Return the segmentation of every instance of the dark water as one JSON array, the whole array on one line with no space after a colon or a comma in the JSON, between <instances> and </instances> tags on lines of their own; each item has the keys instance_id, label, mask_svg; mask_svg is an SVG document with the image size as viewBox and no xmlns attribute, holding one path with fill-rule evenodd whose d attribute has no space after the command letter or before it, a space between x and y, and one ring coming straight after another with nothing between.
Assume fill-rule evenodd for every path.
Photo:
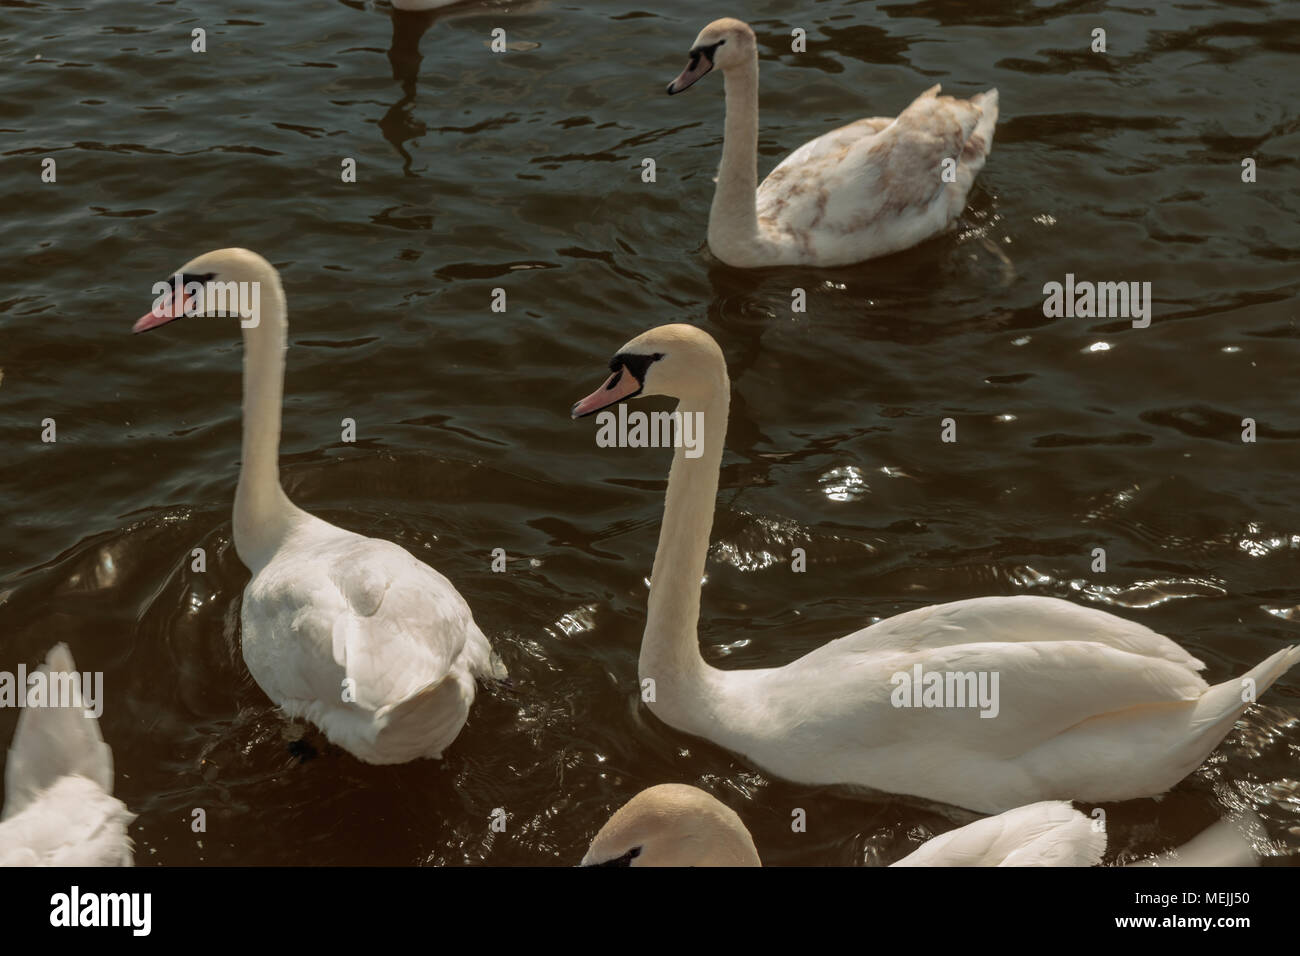
<instances>
[{"instance_id":1,"label":"dark water","mask_svg":"<svg viewBox=\"0 0 1300 956\"><path fill-rule=\"evenodd\" d=\"M1300 524L1297 307L1300 189L1294 81L1300 29L1294 4L761 3L707 10L688 2L460 6L440 15L399 15L375 3L148 4L0 1L0 190L4 194L0 307L0 669L12 670L65 639L83 669L105 671L104 735L117 755L117 792L136 813L137 863L575 863L609 810L654 782L697 782L739 810L767 863L883 863L968 816L898 798L863 798L771 780L721 750L663 727L636 703L636 658L668 460L663 451L597 449L593 424L566 417L622 342L656 323L689 320L711 331L727 354L735 393L700 631L706 659L729 668L779 664L872 619L925 604L984 594L1040 593L1094 604L1172 635L1223 681L1300 636ZM243 668L236 621L246 573L230 547L230 513L240 445L238 332L208 321L132 338L130 323L149 309L151 284L203 251L237 244L261 251L283 272L291 325L281 469L291 497L329 521L401 543L454 580L511 670L514 687L485 690L447 760L376 769L312 737L314 758L290 754L284 724ZM935 81L959 96L999 86L1003 120L960 231L898 256L847 270L732 271L702 249L724 108L717 76L671 100L661 93L704 21L726 13L750 19L762 41L761 174L802 141L861 115L891 115ZM1165 798L1110 806L1111 860L1176 845L1235 807L1257 808L1273 862L1300 862L1300 674L1292 673L1264 697L1205 766ZM1065 277L1152 282L1155 321L1044 318L1041 287ZM808 549L809 573L795 576L784 562L795 545ZM938 442L940 418L958 421L958 443ZM511 53L489 51L492 28L506 28ZM1096 26L1108 30L1108 55L1087 51ZM808 30L809 52L788 52L794 26ZM357 159L359 182L340 183L341 158ZM207 29L207 54L188 52L193 27ZM809 832L790 832L791 808L807 809ZM16 713L0 710L0 745L11 739ZM1258 183L1241 183L1241 158L1257 159ZM207 573L189 571L192 548L208 549ZM494 287L508 290L508 313L489 311ZM488 570L496 547L510 554L508 574ZM808 289L807 313L790 312L794 286ZM39 182L45 156L57 160L57 184ZM359 423L354 445L339 440L342 417ZM656 158L658 182L641 182L642 158ZM1258 421L1258 442L1239 440L1245 416ZM57 443L40 442L42 419L57 420ZM1109 553L1107 573L1091 572L1092 548ZM190 832L192 809L206 809L207 833ZM495 807L509 813L505 834L488 828Z\"/></svg>"}]
</instances>

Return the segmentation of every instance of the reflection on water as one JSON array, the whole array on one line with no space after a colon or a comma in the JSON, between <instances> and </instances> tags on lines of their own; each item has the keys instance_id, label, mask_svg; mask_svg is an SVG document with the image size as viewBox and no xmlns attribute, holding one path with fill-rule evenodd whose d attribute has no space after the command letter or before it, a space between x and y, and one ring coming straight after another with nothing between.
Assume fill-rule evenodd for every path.
<instances>
[{"instance_id":1,"label":"reflection on water","mask_svg":"<svg viewBox=\"0 0 1300 956\"><path fill-rule=\"evenodd\" d=\"M1295 395L1298 234L1287 14L1280 4L1108 9L1111 32L1133 40L1104 60L1067 47L1073 11L1024 3L750 4L764 49L760 173L809 137L863 115L890 115L935 81L959 96L997 85L1004 108L995 146L959 230L898 256L848 269L737 271L715 262L702 247L722 136L719 83L684 104L661 93L703 22L696 4L669 0L641 9L471 2L424 14L353 1L304 6L263 4L210 28L208 58L169 54L185 13L170 6L6 6L4 20L22 60L0 77L10 114L2 182L15 197L2 238L0 498L10 522L0 544L0 670L33 664L64 639L82 668L105 672L104 734L115 750L118 793L134 811L138 864L576 863L601 821L639 789L667 780L697 783L739 810L767 862L884 865L972 815L889 795L843 793L773 781L724 751L666 728L638 705L636 662L668 461L659 450L598 449L590 425L566 414L622 342L661 321L695 321L716 336L727 356L734 394L699 631L705 658L724 668L780 665L834 637L912 607L984 594L1043 593L1102 607L1175 637L1221 681L1297 638L1300 523ZM486 687L446 761L370 768L280 716L250 680L239 653L239 599L248 576L231 549L229 522L240 437L239 339L217 323L196 323L163 344L127 334L155 279L191 255L231 243L257 248L282 270L292 317L281 471L290 496L329 522L398 542L454 580L511 672L511 683ZM1266 827L1257 847L1277 864L1300 861L1300 676L1277 684L1203 767L1165 798L1106 806L1113 862L1176 846L1234 809L1254 808ZM1153 324L1044 317L1042 285L1066 274L1152 283ZM42 156L58 160L58 185L30 186ZM1240 185L1240 160L1260 157L1260 182ZM808 29L808 54L788 52L790 25ZM340 418L355 418L362 441L339 443ZM357 183L339 182L341 158L357 160ZM57 419L58 443L39 442L40 422ZM207 810L208 833L189 831L192 808ZM487 47L495 27L507 30L509 53ZM956 420L958 442L938 441L942 419ZM1258 442L1240 442L1244 417L1258 422ZM657 183L640 181L644 157L657 159ZM0 710L0 743L11 738L15 715ZM791 833L795 805L818 825ZM495 807L508 811L505 834L487 826ZM794 287L807 290L807 312L791 313ZM506 314L489 310L495 288L509 294ZM492 549L506 551L507 571L491 571Z\"/></svg>"}]
</instances>

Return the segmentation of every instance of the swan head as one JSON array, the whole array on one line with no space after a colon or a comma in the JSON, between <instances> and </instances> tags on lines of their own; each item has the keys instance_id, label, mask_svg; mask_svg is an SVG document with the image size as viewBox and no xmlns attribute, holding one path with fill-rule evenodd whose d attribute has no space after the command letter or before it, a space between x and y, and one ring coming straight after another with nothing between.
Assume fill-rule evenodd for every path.
<instances>
[{"instance_id":1,"label":"swan head","mask_svg":"<svg viewBox=\"0 0 1300 956\"><path fill-rule=\"evenodd\" d=\"M278 274L272 265L257 253L241 248L227 248L206 253L186 263L164 281L156 283L154 308L134 324L132 331L138 333L154 329L180 318L199 315L212 316L235 311L260 297L261 285L278 286ZM256 321L242 321L246 328L256 326ZM246 318L240 310L241 320Z\"/></svg>"},{"instance_id":2,"label":"swan head","mask_svg":"<svg viewBox=\"0 0 1300 956\"><path fill-rule=\"evenodd\" d=\"M689 52L688 66L667 88L667 93L671 95L684 91L706 74L715 68L723 70L752 63L757 54L757 42L752 28L745 22L732 18L723 18L708 24L697 37Z\"/></svg>"},{"instance_id":3,"label":"swan head","mask_svg":"<svg viewBox=\"0 0 1300 956\"><path fill-rule=\"evenodd\" d=\"M576 419L589 415L622 401L638 396L661 396L702 401L727 388L725 361L718 344L707 332L687 324L670 324L651 329L626 343L609 362L610 375L598 389L572 407L571 416Z\"/></svg>"},{"instance_id":4,"label":"swan head","mask_svg":"<svg viewBox=\"0 0 1300 956\"><path fill-rule=\"evenodd\" d=\"M761 866L751 835L736 813L716 799L698 788L677 784L663 784L642 791L617 811L597 834L582 862L581 866L633 866L656 867L724 866Z\"/></svg>"}]
</instances>

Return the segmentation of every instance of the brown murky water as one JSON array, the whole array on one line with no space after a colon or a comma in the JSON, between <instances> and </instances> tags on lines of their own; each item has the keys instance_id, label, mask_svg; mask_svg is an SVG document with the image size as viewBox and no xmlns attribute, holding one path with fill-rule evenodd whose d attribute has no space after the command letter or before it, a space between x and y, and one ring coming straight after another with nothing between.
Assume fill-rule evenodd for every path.
<instances>
[{"instance_id":1,"label":"brown murky water","mask_svg":"<svg viewBox=\"0 0 1300 956\"><path fill-rule=\"evenodd\" d=\"M4 228L0 302L0 670L33 663L64 639L82 668L105 672L104 734L117 756L117 792L135 812L138 864L575 863L607 813L645 785L696 782L739 810L767 863L884 863L969 815L902 799L791 786L659 723L636 703L636 657L668 461L663 451L597 449L593 424L567 418L618 345L653 324L688 320L709 329L727 353L735 393L700 631L706 659L729 668L779 664L881 615L978 594L1047 593L1102 607L1173 636L1223 680L1300 637L1300 416L1296 411L1300 182L1294 80L1300 22L1286 4L1098 5L753 2L703 12L697 3L464 5L440 15L398 15L373 2L237 3L218 16L184 3L0 3ZM236 331L211 321L134 339L129 324L149 308L151 284L197 253L230 244L255 248L281 268L291 308L282 474L294 500L340 526L398 541L454 580L511 670L514 686L486 688L447 760L376 769L313 737L315 757L290 754L284 723L248 676L239 654L238 609L246 574L230 547L230 508L238 465L240 352ZM935 81L957 95L999 86L1003 121L960 231L893 258L845 270L732 271L709 260L702 241L721 140L722 86L710 77L686 97L662 95L703 21L727 13L749 18L763 42L761 173L806 139L862 115L891 114ZM1176 845L1233 808L1254 806L1266 824L1271 862L1300 862L1300 674L1274 687L1202 769L1165 798L1109 806L1112 859ZM1152 282L1154 323L1043 317L1042 285L1065 277ZM788 52L791 28L807 29L809 53ZM956 418L959 443L939 442L939 419ZM792 547L808 549L808 574L789 572ZM506 28L511 52L489 51L492 28ZM808 810L808 833L790 832L791 807ZM340 183L341 158L357 159L359 182ZM188 52L193 27L207 29L207 54ZM807 313L790 313L793 286L809 290ZM489 311L492 288L508 290L509 312ZM1242 157L1258 160L1258 183L1241 183ZM45 156L57 159L58 184L39 182ZM11 739L16 713L0 710L0 743ZM208 572L190 572L192 548L208 550ZM1241 442L1241 418L1258 421L1258 442ZM509 572L491 574L489 553L507 551ZM341 418L359 423L356 443L340 441ZM641 182L642 158L656 158L658 182ZM1092 548L1108 550L1107 573L1091 571ZM190 832L192 809L207 810L207 833ZM505 834L488 828L495 807L510 814ZM57 420L57 443L40 441L44 418ZM1112 52L1087 51L1099 25Z\"/></svg>"}]
</instances>

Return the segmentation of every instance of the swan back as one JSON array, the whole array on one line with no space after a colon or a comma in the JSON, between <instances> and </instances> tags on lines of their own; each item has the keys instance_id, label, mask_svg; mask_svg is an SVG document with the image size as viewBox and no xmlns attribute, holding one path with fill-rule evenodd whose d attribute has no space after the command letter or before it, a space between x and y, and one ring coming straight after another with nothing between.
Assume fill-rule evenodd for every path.
<instances>
[{"instance_id":1,"label":"swan back","mask_svg":"<svg viewBox=\"0 0 1300 956\"><path fill-rule=\"evenodd\" d=\"M903 867L932 866L1095 866L1101 861L1107 842L1105 831L1065 801L1046 801L1017 808L976 822L933 838L908 856L892 865Z\"/></svg>"}]
</instances>

